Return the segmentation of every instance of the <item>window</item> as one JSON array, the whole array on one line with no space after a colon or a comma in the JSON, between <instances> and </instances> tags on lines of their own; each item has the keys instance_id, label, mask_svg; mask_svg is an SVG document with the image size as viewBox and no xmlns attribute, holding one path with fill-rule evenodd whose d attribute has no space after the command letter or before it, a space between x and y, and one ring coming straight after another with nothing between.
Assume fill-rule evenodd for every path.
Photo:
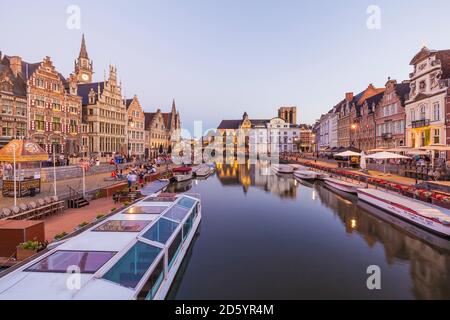
<instances>
[{"instance_id":1,"label":"window","mask_svg":"<svg viewBox=\"0 0 450 320\"><path fill-rule=\"evenodd\" d=\"M45 131L45 123L44 116L42 115L36 115L35 118L35 127L37 131Z\"/></svg>"},{"instance_id":2,"label":"window","mask_svg":"<svg viewBox=\"0 0 450 320\"><path fill-rule=\"evenodd\" d=\"M168 249L168 265L169 269L171 268L175 261L176 257L177 257L181 247L182 241L182 232L180 231L175 237Z\"/></svg>"},{"instance_id":3,"label":"window","mask_svg":"<svg viewBox=\"0 0 450 320\"><path fill-rule=\"evenodd\" d=\"M162 244L166 244L166 243L172 235L177 228L179 224L175 222L168 220L164 218L160 218L156 223L156 224L152 226L150 230L146 232L143 236L143 238L148 239L148 240L158 242Z\"/></svg>"},{"instance_id":4,"label":"window","mask_svg":"<svg viewBox=\"0 0 450 320\"><path fill-rule=\"evenodd\" d=\"M434 133L433 142L435 144L439 144L440 142L440 129L434 129Z\"/></svg>"},{"instance_id":5,"label":"window","mask_svg":"<svg viewBox=\"0 0 450 320\"><path fill-rule=\"evenodd\" d=\"M75 134L78 132L78 124L76 120L70 120L70 133Z\"/></svg>"},{"instance_id":6,"label":"window","mask_svg":"<svg viewBox=\"0 0 450 320\"><path fill-rule=\"evenodd\" d=\"M125 287L133 289L138 285L144 275L154 262L160 253L161 249L141 242L137 242L103 277L105 279L113 282Z\"/></svg>"},{"instance_id":7,"label":"window","mask_svg":"<svg viewBox=\"0 0 450 320\"><path fill-rule=\"evenodd\" d=\"M2 128L2 136L8 137L12 137L13 135L13 124L10 122L4 122Z\"/></svg>"},{"instance_id":8,"label":"window","mask_svg":"<svg viewBox=\"0 0 450 320\"><path fill-rule=\"evenodd\" d=\"M25 123L17 123L16 126L16 133L17 137L18 137L22 138L26 136L26 132L27 128Z\"/></svg>"},{"instance_id":9,"label":"window","mask_svg":"<svg viewBox=\"0 0 450 320\"><path fill-rule=\"evenodd\" d=\"M45 87L45 83L43 79L41 78L37 78L36 81L36 86L38 87L43 88Z\"/></svg>"},{"instance_id":10,"label":"window","mask_svg":"<svg viewBox=\"0 0 450 320\"><path fill-rule=\"evenodd\" d=\"M151 221L136 221L130 220L132 221L124 220L110 220L93 230L93 231L98 232L139 232L143 230L150 222Z\"/></svg>"},{"instance_id":11,"label":"window","mask_svg":"<svg viewBox=\"0 0 450 320\"><path fill-rule=\"evenodd\" d=\"M152 300L156 294L161 284L164 279L164 260L160 259L155 268L146 282L139 293L137 299L140 300Z\"/></svg>"},{"instance_id":12,"label":"window","mask_svg":"<svg viewBox=\"0 0 450 320\"><path fill-rule=\"evenodd\" d=\"M420 120L425 120L426 116L426 112L424 111L426 111L425 106L421 106L420 109Z\"/></svg>"},{"instance_id":13,"label":"window","mask_svg":"<svg viewBox=\"0 0 450 320\"><path fill-rule=\"evenodd\" d=\"M439 102L433 105L433 121L439 121L440 119L440 106Z\"/></svg>"},{"instance_id":14,"label":"window","mask_svg":"<svg viewBox=\"0 0 450 320\"><path fill-rule=\"evenodd\" d=\"M114 256L117 252L73 251L58 251L41 260L24 271L39 272L66 273L70 267L77 266L82 274L92 274L96 272Z\"/></svg>"},{"instance_id":15,"label":"window","mask_svg":"<svg viewBox=\"0 0 450 320\"><path fill-rule=\"evenodd\" d=\"M53 120L53 131L61 131L62 128L61 123L61 119L57 117L54 117Z\"/></svg>"},{"instance_id":16,"label":"window","mask_svg":"<svg viewBox=\"0 0 450 320\"><path fill-rule=\"evenodd\" d=\"M412 109L410 111L410 121L413 122L415 121L415 111L416 110Z\"/></svg>"}]
</instances>

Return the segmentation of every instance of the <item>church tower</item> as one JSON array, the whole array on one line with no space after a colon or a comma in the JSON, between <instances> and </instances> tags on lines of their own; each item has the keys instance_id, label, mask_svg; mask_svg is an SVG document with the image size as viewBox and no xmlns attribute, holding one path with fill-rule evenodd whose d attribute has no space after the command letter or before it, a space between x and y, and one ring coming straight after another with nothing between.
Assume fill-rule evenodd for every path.
<instances>
[{"instance_id":1,"label":"church tower","mask_svg":"<svg viewBox=\"0 0 450 320\"><path fill-rule=\"evenodd\" d=\"M75 62L75 72L77 79L78 83L92 83L94 71L93 73L93 62L89 60L89 57L87 51L85 39L84 35L83 33L80 52L78 59Z\"/></svg>"}]
</instances>

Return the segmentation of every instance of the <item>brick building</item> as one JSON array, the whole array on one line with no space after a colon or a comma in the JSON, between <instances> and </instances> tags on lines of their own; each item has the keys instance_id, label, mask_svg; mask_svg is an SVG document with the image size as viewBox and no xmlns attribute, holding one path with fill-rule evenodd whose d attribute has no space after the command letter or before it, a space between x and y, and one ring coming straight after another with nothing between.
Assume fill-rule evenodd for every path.
<instances>
[{"instance_id":1,"label":"brick building","mask_svg":"<svg viewBox=\"0 0 450 320\"><path fill-rule=\"evenodd\" d=\"M27 127L28 120L27 109L27 94L26 81L21 75L21 71L20 67L14 63L21 58L5 58L4 60L0 51L0 148L5 145L14 138L22 139L28 136ZM12 61L12 69L11 66L11 59Z\"/></svg>"},{"instance_id":2,"label":"brick building","mask_svg":"<svg viewBox=\"0 0 450 320\"><path fill-rule=\"evenodd\" d=\"M129 124L127 134L128 145L131 156L136 156L142 159L145 155L145 116L137 96L132 99L126 100L126 104Z\"/></svg>"},{"instance_id":3,"label":"brick building","mask_svg":"<svg viewBox=\"0 0 450 320\"><path fill-rule=\"evenodd\" d=\"M127 109L122 96L122 87L117 78L117 68L113 66L109 66L109 73L107 78L102 82L92 82L94 72L93 67L93 63L89 59L84 36L83 35L79 57L75 64L75 76L78 83L78 95L82 97L83 115L83 120L87 126L88 134L88 154L92 155L111 156L117 154L127 155L127 126L129 125Z\"/></svg>"},{"instance_id":4,"label":"brick building","mask_svg":"<svg viewBox=\"0 0 450 320\"><path fill-rule=\"evenodd\" d=\"M46 57L42 62L34 63L28 63L23 61L21 57L13 57L5 56L3 59L3 64L8 64L13 73L22 78L26 82L28 111L27 114L28 123L27 128L27 137L36 142L50 154L54 151L59 155L73 155L80 153L81 113L81 98L76 95L76 82L73 76L67 80L57 71L50 57Z\"/></svg>"},{"instance_id":5,"label":"brick building","mask_svg":"<svg viewBox=\"0 0 450 320\"><path fill-rule=\"evenodd\" d=\"M406 118L405 109L405 102L410 90L409 82L397 83L397 81L389 79L385 87L385 92L376 110L375 116L376 128L377 132L376 137L376 148L395 148L401 146L405 146L406 139L405 134L405 122Z\"/></svg>"}]
</instances>

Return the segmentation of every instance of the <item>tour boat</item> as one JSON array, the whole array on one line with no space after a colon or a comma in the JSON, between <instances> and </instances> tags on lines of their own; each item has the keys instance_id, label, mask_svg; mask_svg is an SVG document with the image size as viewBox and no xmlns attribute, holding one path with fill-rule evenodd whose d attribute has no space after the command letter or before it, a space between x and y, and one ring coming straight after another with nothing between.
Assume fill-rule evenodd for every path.
<instances>
[{"instance_id":1,"label":"tour boat","mask_svg":"<svg viewBox=\"0 0 450 320\"><path fill-rule=\"evenodd\" d=\"M304 180L316 180L318 176L319 175L315 172L308 170L298 170L294 172L294 176L297 178Z\"/></svg>"},{"instance_id":2,"label":"tour boat","mask_svg":"<svg viewBox=\"0 0 450 320\"><path fill-rule=\"evenodd\" d=\"M173 174L173 178L176 182L180 182L189 180L193 178L192 168L188 167L180 167L172 170Z\"/></svg>"},{"instance_id":3,"label":"tour boat","mask_svg":"<svg viewBox=\"0 0 450 320\"><path fill-rule=\"evenodd\" d=\"M291 166L282 164L275 164L277 165L272 165L273 170L278 173L283 174L291 174L295 171L294 170Z\"/></svg>"},{"instance_id":4,"label":"tour boat","mask_svg":"<svg viewBox=\"0 0 450 320\"><path fill-rule=\"evenodd\" d=\"M357 191L359 199L388 212L394 215L402 218L421 227L441 235L448 237L450 237L450 210L429 204L403 196L376 189L358 189Z\"/></svg>"},{"instance_id":5,"label":"tour boat","mask_svg":"<svg viewBox=\"0 0 450 320\"><path fill-rule=\"evenodd\" d=\"M353 183L348 182L333 178L324 178L323 180L327 186L345 192L355 194L357 193L357 189L361 187L360 185Z\"/></svg>"},{"instance_id":6,"label":"tour boat","mask_svg":"<svg viewBox=\"0 0 450 320\"><path fill-rule=\"evenodd\" d=\"M195 175L198 177L208 177L212 172L212 168L208 165L204 164L204 165L199 166L195 172Z\"/></svg>"},{"instance_id":7,"label":"tour boat","mask_svg":"<svg viewBox=\"0 0 450 320\"><path fill-rule=\"evenodd\" d=\"M170 289L191 245L195 239L201 220L201 204L198 198L185 195L161 194L147 197L131 206L96 223L80 233L58 243L53 244L29 261L24 261L0 274L0 300L161 300L165 298Z\"/></svg>"}]
</instances>

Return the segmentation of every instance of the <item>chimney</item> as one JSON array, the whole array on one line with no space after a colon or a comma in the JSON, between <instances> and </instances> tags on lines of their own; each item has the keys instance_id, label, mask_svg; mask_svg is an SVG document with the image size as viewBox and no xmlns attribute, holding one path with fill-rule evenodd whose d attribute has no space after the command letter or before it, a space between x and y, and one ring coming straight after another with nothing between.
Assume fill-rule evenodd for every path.
<instances>
[{"instance_id":1,"label":"chimney","mask_svg":"<svg viewBox=\"0 0 450 320\"><path fill-rule=\"evenodd\" d=\"M350 93L346 93L346 101L349 102L353 101L354 96L353 93L354 92L348 92Z\"/></svg>"},{"instance_id":2,"label":"chimney","mask_svg":"<svg viewBox=\"0 0 450 320\"><path fill-rule=\"evenodd\" d=\"M14 57L10 57L10 67L14 75L14 76L18 77L17 76L22 73L22 60L21 58L17 56L12 56Z\"/></svg>"}]
</instances>

